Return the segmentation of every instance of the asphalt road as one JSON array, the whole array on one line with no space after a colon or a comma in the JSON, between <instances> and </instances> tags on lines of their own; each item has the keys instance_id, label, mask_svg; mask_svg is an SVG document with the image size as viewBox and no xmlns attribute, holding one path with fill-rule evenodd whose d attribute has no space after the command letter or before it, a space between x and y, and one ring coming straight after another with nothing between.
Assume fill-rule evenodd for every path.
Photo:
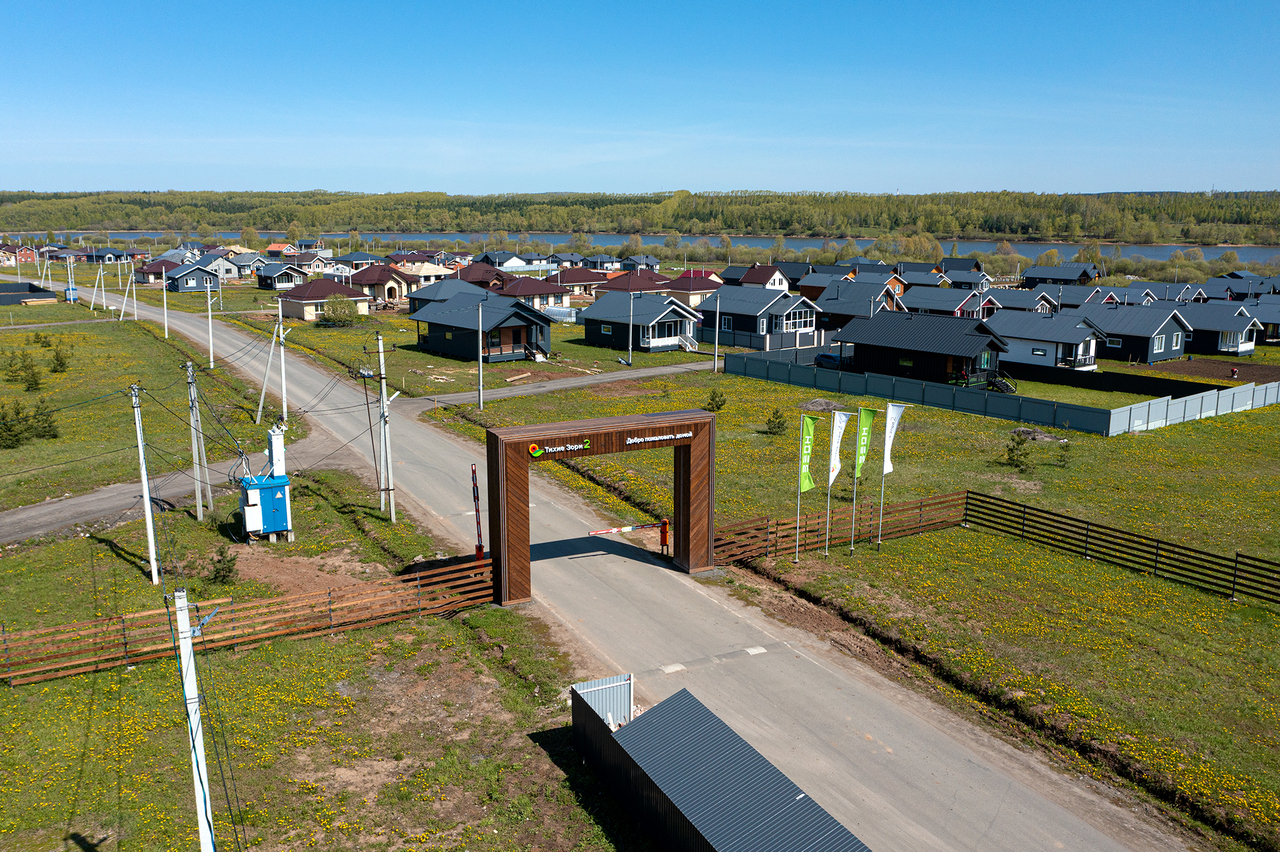
<instances>
[{"instance_id":1,"label":"asphalt road","mask_svg":"<svg viewBox=\"0 0 1280 852\"><path fill-rule=\"evenodd\" d=\"M1188 848L1183 841L1146 822L1089 785L1055 772L1038 755L1019 751L879 675L807 633L778 624L715 587L670 570L645 553L619 541L585 537L589 530L606 525L575 497L535 478L531 483L534 596L610 671L637 673L640 698L653 702L686 687L877 852L892 850L1167 850ZM482 449L414 419L422 401L396 401L392 407L395 483L399 500L431 519L437 533L469 549L475 535L469 466L478 464L484 489ZM289 400L313 409L312 441L327 442L331 451L350 441L346 454L369 461L363 391L290 352L288 360ZM262 376L265 351L253 352L249 335L215 324L215 352L239 352L238 365L254 378ZM208 337L204 317L170 312L170 328L205 346ZM143 307L143 315L158 320L158 310Z\"/></svg>"}]
</instances>

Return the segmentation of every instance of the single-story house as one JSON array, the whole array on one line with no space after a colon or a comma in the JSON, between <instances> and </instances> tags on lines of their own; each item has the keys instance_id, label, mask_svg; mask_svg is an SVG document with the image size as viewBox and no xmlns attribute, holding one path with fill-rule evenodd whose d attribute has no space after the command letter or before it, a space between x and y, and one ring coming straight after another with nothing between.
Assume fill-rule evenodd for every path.
<instances>
[{"instance_id":1,"label":"single-story house","mask_svg":"<svg viewBox=\"0 0 1280 852\"><path fill-rule=\"evenodd\" d=\"M990 294L978 291L939 287L917 286L909 289L900 297L909 312L926 314L987 319L999 309L999 304Z\"/></svg>"},{"instance_id":2,"label":"single-story house","mask_svg":"<svg viewBox=\"0 0 1280 852\"><path fill-rule=\"evenodd\" d=\"M406 292L417 289L419 282L418 277L387 264L379 264L367 266L356 271L348 278L350 286L360 290L376 300L387 302L396 302Z\"/></svg>"},{"instance_id":3,"label":"single-story house","mask_svg":"<svg viewBox=\"0 0 1280 852\"><path fill-rule=\"evenodd\" d=\"M1017 288L999 288L987 291L990 296L996 300L1002 310L1025 311L1044 313L1052 313L1059 308L1058 301L1046 290L1034 291Z\"/></svg>"},{"instance_id":4,"label":"single-story house","mask_svg":"<svg viewBox=\"0 0 1280 852\"><path fill-rule=\"evenodd\" d=\"M1246 269L1229 271L1220 277L1235 279L1239 280L1258 279L1263 278L1258 274Z\"/></svg>"},{"instance_id":5,"label":"single-story house","mask_svg":"<svg viewBox=\"0 0 1280 852\"><path fill-rule=\"evenodd\" d=\"M304 271L290 264L281 262L276 262L265 265L256 272L257 286L262 289L275 290L287 290L306 282L308 276Z\"/></svg>"},{"instance_id":6,"label":"single-story house","mask_svg":"<svg viewBox=\"0 0 1280 852\"><path fill-rule=\"evenodd\" d=\"M1167 285L1162 300L1169 301L1204 302L1210 300L1204 289L1196 285L1189 284L1185 285ZM1159 286L1158 282L1139 282L1150 288Z\"/></svg>"},{"instance_id":7,"label":"single-story house","mask_svg":"<svg viewBox=\"0 0 1280 852\"><path fill-rule=\"evenodd\" d=\"M658 270L660 263L659 259L651 255L645 254L629 256L623 259L621 267L623 270L630 271L644 269L656 272Z\"/></svg>"},{"instance_id":8,"label":"single-story house","mask_svg":"<svg viewBox=\"0 0 1280 852\"><path fill-rule=\"evenodd\" d=\"M165 280L167 289L174 292L201 292L207 290L216 290L220 288L220 280L216 273L192 263L175 267L165 274Z\"/></svg>"},{"instance_id":9,"label":"single-story house","mask_svg":"<svg viewBox=\"0 0 1280 852\"><path fill-rule=\"evenodd\" d=\"M239 268L224 256L208 253L194 260L195 265L200 266L214 273L223 281L239 278Z\"/></svg>"},{"instance_id":10,"label":"single-story house","mask_svg":"<svg viewBox=\"0 0 1280 852\"><path fill-rule=\"evenodd\" d=\"M1097 277L1086 267L1062 266L1036 266L1028 267L1022 274L1021 287L1032 288L1065 285L1087 285Z\"/></svg>"},{"instance_id":11,"label":"single-story house","mask_svg":"<svg viewBox=\"0 0 1280 852\"><path fill-rule=\"evenodd\" d=\"M474 259L474 263L485 263L500 270L506 267L522 267L528 264L526 260L516 253L504 250L484 251Z\"/></svg>"},{"instance_id":12,"label":"single-story house","mask_svg":"<svg viewBox=\"0 0 1280 852\"><path fill-rule=\"evenodd\" d=\"M572 296L586 296L598 285L608 280L607 274L602 272L578 267L570 267L554 273L547 277L547 281L566 287L570 290Z\"/></svg>"},{"instance_id":13,"label":"single-story house","mask_svg":"<svg viewBox=\"0 0 1280 852\"><path fill-rule=\"evenodd\" d=\"M292 258L290 262L310 275L322 275L333 262L331 258L327 258L312 252L302 252Z\"/></svg>"},{"instance_id":14,"label":"single-story house","mask_svg":"<svg viewBox=\"0 0 1280 852\"><path fill-rule=\"evenodd\" d=\"M1089 303L1077 307L1064 309L1060 313L1086 319L1104 336L1096 356L1110 360L1136 361L1146 363L1181 358L1185 351L1184 346L1185 335L1193 329L1175 308L1162 304L1136 305Z\"/></svg>"},{"instance_id":15,"label":"single-story house","mask_svg":"<svg viewBox=\"0 0 1280 852\"><path fill-rule=\"evenodd\" d=\"M404 298L408 301L410 313L414 313L429 303L442 302L448 301L458 294L464 294L473 295L488 292L480 286L455 278L446 278L423 286L406 294Z\"/></svg>"},{"instance_id":16,"label":"single-story house","mask_svg":"<svg viewBox=\"0 0 1280 852\"><path fill-rule=\"evenodd\" d=\"M563 269L572 268L581 268L585 262L585 257L575 252L554 253L547 258L550 265Z\"/></svg>"},{"instance_id":17,"label":"single-story house","mask_svg":"<svg viewBox=\"0 0 1280 852\"><path fill-rule=\"evenodd\" d=\"M296 248L301 252L318 252L326 248L323 238L316 238L314 239L299 239Z\"/></svg>"},{"instance_id":18,"label":"single-story house","mask_svg":"<svg viewBox=\"0 0 1280 852\"><path fill-rule=\"evenodd\" d=\"M417 276L422 282L427 283L449 277L454 276L454 270L430 261L420 260L411 262L399 262L392 264L405 272Z\"/></svg>"},{"instance_id":19,"label":"single-story house","mask_svg":"<svg viewBox=\"0 0 1280 852\"><path fill-rule=\"evenodd\" d=\"M824 336L832 334L842 328L854 317L868 317L877 312L884 310L905 312L906 308L890 282L877 283L835 278L816 298L811 298L817 309L817 327ZM818 276L834 278L828 274L814 273L805 278L806 282ZM802 283L802 295L809 288Z\"/></svg>"},{"instance_id":20,"label":"single-story house","mask_svg":"<svg viewBox=\"0 0 1280 852\"><path fill-rule=\"evenodd\" d=\"M701 324L698 330L699 343L718 343L767 351L811 347L819 342L816 326L816 306L808 298L773 288L723 286L700 304Z\"/></svg>"},{"instance_id":21,"label":"single-story house","mask_svg":"<svg viewBox=\"0 0 1280 852\"><path fill-rule=\"evenodd\" d=\"M985 273L984 267L982 261L976 258L962 257L947 257L940 260L940 265L944 274L950 278L952 272L972 272Z\"/></svg>"},{"instance_id":22,"label":"single-story house","mask_svg":"<svg viewBox=\"0 0 1280 852\"><path fill-rule=\"evenodd\" d=\"M945 285L949 282L941 273L930 271L915 271L907 270L897 273L899 277L903 279L907 288L918 287L940 287Z\"/></svg>"},{"instance_id":23,"label":"single-story house","mask_svg":"<svg viewBox=\"0 0 1280 852\"><path fill-rule=\"evenodd\" d=\"M496 291L502 295L512 297L540 310L548 308L570 308L570 290L563 286L540 279L529 277L519 277L500 286Z\"/></svg>"},{"instance_id":24,"label":"single-story house","mask_svg":"<svg viewBox=\"0 0 1280 852\"><path fill-rule=\"evenodd\" d=\"M1087 319L1069 314L1016 310L999 310L987 320L987 325L1006 341L1009 349L1000 357L1003 361L1065 368L1084 371L1096 370L1096 354L1102 335Z\"/></svg>"},{"instance_id":25,"label":"single-story house","mask_svg":"<svg viewBox=\"0 0 1280 852\"><path fill-rule=\"evenodd\" d=\"M321 318L327 300L334 296L341 296L351 300L354 304L359 315L369 315L369 297L361 291L351 288L331 279L320 278L299 285L276 296L280 303L283 316L311 322Z\"/></svg>"},{"instance_id":26,"label":"single-story house","mask_svg":"<svg viewBox=\"0 0 1280 852\"><path fill-rule=\"evenodd\" d=\"M961 289L984 290L988 288L993 279L982 270L952 269L943 273L944 277L952 287Z\"/></svg>"},{"instance_id":27,"label":"single-story house","mask_svg":"<svg viewBox=\"0 0 1280 852\"><path fill-rule=\"evenodd\" d=\"M631 336L631 348L640 351L668 351L677 349L696 350L698 345L693 336L700 315L674 298L652 293L606 292L578 315L578 322L583 325L586 344L619 350L628 350L628 328Z\"/></svg>"},{"instance_id":28,"label":"single-story house","mask_svg":"<svg viewBox=\"0 0 1280 852\"><path fill-rule=\"evenodd\" d=\"M909 273L922 273L927 274L942 275L944 270L941 263L929 262L922 262L900 261L894 267L894 271L902 277Z\"/></svg>"},{"instance_id":29,"label":"single-story house","mask_svg":"<svg viewBox=\"0 0 1280 852\"><path fill-rule=\"evenodd\" d=\"M985 387L997 376L999 356L1009 349L1004 339L981 319L887 311L880 311L869 317L855 317L830 340L840 345L841 361L853 372L876 373L932 382L957 384L974 387Z\"/></svg>"},{"instance_id":30,"label":"single-story house","mask_svg":"<svg viewBox=\"0 0 1280 852\"><path fill-rule=\"evenodd\" d=\"M456 271L456 275L463 280L486 287L491 287L512 280L516 277L512 274L498 269L488 263L476 262L467 265Z\"/></svg>"},{"instance_id":31,"label":"single-story house","mask_svg":"<svg viewBox=\"0 0 1280 852\"><path fill-rule=\"evenodd\" d=\"M1254 354L1256 334L1264 331L1264 325L1252 316L1246 305L1240 302L1211 301L1206 303L1186 302L1158 302L1154 304L1172 307L1192 327L1183 340L1186 353L1195 354L1240 356Z\"/></svg>"},{"instance_id":32,"label":"single-story house","mask_svg":"<svg viewBox=\"0 0 1280 852\"><path fill-rule=\"evenodd\" d=\"M293 255L298 253L298 249L290 243L271 243L265 250L266 256L272 258L281 258ZM182 247L186 247L185 243Z\"/></svg>"},{"instance_id":33,"label":"single-story house","mask_svg":"<svg viewBox=\"0 0 1280 852\"><path fill-rule=\"evenodd\" d=\"M720 272L719 274L724 283L732 285L740 284L742 276L752 268L748 266L738 266L730 265Z\"/></svg>"},{"instance_id":34,"label":"single-story house","mask_svg":"<svg viewBox=\"0 0 1280 852\"><path fill-rule=\"evenodd\" d=\"M1263 331L1255 336L1255 342L1266 344L1280 343L1280 295L1271 294L1262 296L1251 302L1244 303L1250 314L1263 326Z\"/></svg>"},{"instance_id":35,"label":"single-story house","mask_svg":"<svg viewBox=\"0 0 1280 852\"><path fill-rule=\"evenodd\" d=\"M670 292L670 280L660 275L630 272L611 277L604 282L597 284L593 289L594 298L598 300L605 294L612 292L660 294L664 296Z\"/></svg>"},{"instance_id":36,"label":"single-story house","mask_svg":"<svg viewBox=\"0 0 1280 852\"><path fill-rule=\"evenodd\" d=\"M1241 301L1271 292L1267 279L1252 274L1245 277L1222 276L1208 279L1202 287L1203 291L1209 300Z\"/></svg>"},{"instance_id":37,"label":"single-story house","mask_svg":"<svg viewBox=\"0 0 1280 852\"><path fill-rule=\"evenodd\" d=\"M812 272L813 268L811 264L807 262L799 262L779 261L774 263L774 266L781 271L788 280L791 289L795 289L799 281Z\"/></svg>"},{"instance_id":38,"label":"single-story house","mask_svg":"<svg viewBox=\"0 0 1280 852\"><path fill-rule=\"evenodd\" d=\"M737 282L740 286L786 291L790 286L790 281L777 266L767 266L757 264L746 271Z\"/></svg>"},{"instance_id":39,"label":"single-story house","mask_svg":"<svg viewBox=\"0 0 1280 852\"><path fill-rule=\"evenodd\" d=\"M620 258L615 257L611 255L599 254L584 259L584 266L589 269L611 271L620 270L622 262Z\"/></svg>"},{"instance_id":40,"label":"single-story house","mask_svg":"<svg viewBox=\"0 0 1280 852\"><path fill-rule=\"evenodd\" d=\"M90 250L85 253L85 262L105 264L126 262L129 258L128 252L123 249L108 248L98 248Z\"/></svg>"},{"instance_id":41,"label":"single-story house","mask_svg":"<svg viewBox=\"0 0 1280 852\"><path fill-rule=\"evenodd\" d=\"M254 276L258 270L267 265L268 261L260 255L254 252L248 252L234 255L228 259L237 269L237 277L244 279Z\"/></svg>"},{"instance_id":42,"label":"single-story house","mask_svg":"<svg viewBox=\"0 0 1280 852\"><path fill-rule=\"evenodd\" d=\"M159 255L156 259L174 261L180 265L193 262L200 255L192 250L180 248L168 249Z\"/></svg>"},{"instance_id":43,"label":"single-story house","mask_svg":"<svg viewBox=\"0 0 1280 852\"><path fill-rule=\"evenodd\" d=\"M372 265L386 263L385 257L361 251L353 252L333 258L334 261L340 262L350 267L356 271Z\"/></svg>"},{"instance_id":44,"label":"single-story house","mask_svg":"<svg viewBox=\"0 0 1280 852\"><path fill-rule=\"evenodd\" d=\"M550 347L550 319L539 311L518 300L473 287L474 292L459 291L445 301L428 302L408 317L417 323L418 350L464 360L476 360L479 355L486 362L545 359Z\"/></svg>"},{"instance_id":45,"label":"single-story house","mask_svg":"<svg viewBox=\"0 0 1280 852\"><path fill-rule=\"evenodd\" d=\"M696 309L709 296L717 291L723 285L718 276L713 273L707 275L697 274L689 274L688 269L685 273L672 280L669 284L669 295L687 306Z\"/></svg>"},{"instance_id":46,"label":"single-story house","mask_svg":"<svg viewBox=\"0 0 1280 852\"><path fill-rule=\"evenodd\" d=\"M1029 288L1036 293L1046 293L1056 301L1062 309L1077 307L1084 304L1148 304L1158 299L1157 294L1146 288L1137 286L1128 287L1104 288L1093 285L1045 285Z\"/></svg>"},{"instance_id":47,"label":"single-story house","mask_svg":"<svg viewBox=\"0 0 1280 852\"><path fill-rule=\"evenodd\" d=\"M883 267L879 268L872 268L864 267L857 270L853 280L866 284L889 285L897 297L901 297L906 289L906 282L898 275L890 271L883 271Z\"/></svg>"},{"instance_id":48,"label":"single-story house","mask_svg":"<svg viewBox=\"0 0 1280 852\"><path fill-rule=\"evenodd\" d=\"M164 283L169 272L182 265L172 260L156 260L137 268L134 274L134 282L142 284Z\"/></svg>"}]
</instances>

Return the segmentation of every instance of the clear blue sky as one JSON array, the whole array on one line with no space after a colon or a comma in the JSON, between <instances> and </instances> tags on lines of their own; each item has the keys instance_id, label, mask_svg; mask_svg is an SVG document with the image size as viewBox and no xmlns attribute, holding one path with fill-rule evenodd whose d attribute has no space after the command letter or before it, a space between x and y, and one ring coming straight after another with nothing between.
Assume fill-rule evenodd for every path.
<instances>
[{"instance_id":1,"label":"clear blue sky","mask_svg":"<svg viewBox=\"0 0 1280 852\"><path fill-rule=\"evenodd\" d=\"M283 0L198 4L85 2L73 4L20 3L9 9L0 65L8 96L0 128L0 188L43 190L172 189L499 192L755 189L890 192L1003 189L1037 191L1280 189L1280 7L1272 0L1232 3L853 2L849 3L672 2L614 3L391 2L370 4Z\"/></svg>"}]
</instances>

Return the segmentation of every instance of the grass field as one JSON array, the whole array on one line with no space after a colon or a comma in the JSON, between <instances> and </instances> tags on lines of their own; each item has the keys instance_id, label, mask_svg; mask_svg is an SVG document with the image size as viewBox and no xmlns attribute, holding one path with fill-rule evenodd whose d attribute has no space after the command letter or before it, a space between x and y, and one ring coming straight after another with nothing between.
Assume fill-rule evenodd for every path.
<instances>
[{"instance_id":1,"label":"grass field","mask_svg":"<svg viewBox=\"0 0 1280 852\"><path fill-rule=\"evenodd\" d=\"M1273 559L1280 550L1280 487L1274 477L1278 456L1273 437L1280 428L1279 406L1110 438L1062 430L1050 430L1071 438L1065 468L1058 444L1031 443L1032 471L1021 474L1006 462L1010 430L1022 424L922 406L908 408L894 446L894 471L886 480L888 502L966 489L986 492L1219 553L1242 551ZM488 402L482 415L469 409L432 415L478 440L484 431L465 417L498 426L703 407L713 387L725 393L726 405L717 415L716 518L721 524L765 514L778 518L794 514L799 405L823 395L851 411L860 405L883 410L884 400L827 394L813 390L723 375L693 374L600 386L586 390ZM582 467L659 515L671 513L671 453L648 450L579 460ZM859 496L864 500L878 497L883 417L875 423ZM833 489L833 503L846 506L851 497L851 439L845 437L845 468ZM820 472L826 465L830 417L822 416L811 464ZM775 406L786 414L791 425L784 436L765 435L765 421ZM825 507L825 489L817 488L803 495L801 511L818 512Z\"/></svg>"},{"instance_id":2,"label":"grass field","mask_svg":"<svg viewBox=\"0 0 1280 852\"><path fill-rule=\"evenodd\" d=\"M215 315L224 312L261 311L274 315L277 309L274 294L249 284L227 284L222 288L221 301L217 290L213 292L212 308ZM209 309L205 292L165 293L159 285L139 285L137 292L139 302L159 307L167 300L168 309L182 312L204 314Z\"/></svg>"},{"instance_id":3,"label":"grass field","mask_svg":"<svg viewBox=\"0 0 1280 852\"><path fill-rule=\"evenodd\" d=\"M232 849L233 813L249 846L266 848L527 850L533 848L648 849L609 798L596 788L572 750L561 689L571 681L571 667L540 624L514 611L480 607L450 619L419 618L324 639L278 640L250 649L200 654L206 737L219 845ZM181 687L173 660L0 690L0 851L21 852L70 844L82 848L152 850L187 849L195 845L193 797ZM135 552L143 532L136 521L95 538L22 548L0 567L0 609L10 628L22 624L159 605L159 593L142 577ZM299 542L262 546L283 557L343 547L392 569L434 545L406 521L392 528L378 517L375 500L349 475L321 472L301 481L294 493ZM226 537L182 512L160 523L179 548L206 549ZM241 597L274 592L259 583L196 589ZM235 790L227 806L221 770L233 766Z\"/></svg>"},{"instance_id":4,"label":"grass field","mask_svg":"<svg viewBox=\"0 0 1280 852\"><path fill-rule=\"evenodd\" d=\"M0 328L41 323L67 322L95 318L88 311L76 305L61 302L57 304L0 306Z\"/></svg>"},{"instance_id":5,"label":"grass field","mask_svg":"<svg viewBox=\"0 0 1280 852\"><path fill-rule=\"evenodd\" d=\"M60 437L53 439L36 439L13 449L0 449L0 511L66 494L82 493L104 484L138 478L135 428L127 388L134 381L149 392L142 397L144 435L150 448L149 471L154 478L189 467L190 447L184 362L191 360L200 369L202 355L175 336L166 341L154 325L130 321L119 323L91 323L51 328L42 332L71 354L67 371L50 373L53 349L35 341L33 332L0 328L0 357L28 352L38 368L41 387L30 392L16 379L0 383L0 406L21 403L28 414L41 398L54 410ZM252 424L258 395L227 371L198 369L197 385L212 409L203 413L210 459L236 455L230 435L255 447L260 445L264 428ZM272 422L277 411L264 411L264 422Z\"/></svg>"},{"instance_id":6,"label":"grass field","mask_svg":"<svg viewBox=\"0 0 1280 852\"><path fill-rule=\"evenodd\" d=\"M1271 606L1236 603L1164 580L1048 551L1015 539L974 531L955 529L885 543L881 553L868 544L824 558L814 553L795 565L780 559L765 570L831 605L885 641L922 656L957 683L1059 737L1214 824L1266 838L1263 848L1280 847L1280 649L1280 609Z\"/></svg>"},{"instance_id":7,"label":"grass field","mask_svg":"<svg viewBox=\"0 0 1280 852\"><path fill-rule=\"evenodd\" d=\"M1062 385L1018 380L1017 391L1019 395L1033 398L1110 410L1149 400L1155 396L1093 390Z\"/></svg>"}]
</instances>

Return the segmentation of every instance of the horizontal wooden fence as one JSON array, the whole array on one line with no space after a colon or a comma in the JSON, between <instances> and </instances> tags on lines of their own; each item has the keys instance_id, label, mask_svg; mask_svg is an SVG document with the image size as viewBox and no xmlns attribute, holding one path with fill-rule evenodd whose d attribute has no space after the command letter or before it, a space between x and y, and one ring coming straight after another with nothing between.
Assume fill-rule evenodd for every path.
<instances>
[{"instance_id":1,"label":"horizontal wooden fence","mask_svg":"<svg viewBox=\"0 0 1280 852\"><path fill-rule=\"evenodd\" d=\"M399 577L324 591L240 602L229 598L204 601L194 605L202 619L217 611L197 641L202 648L247 647L278 637L304 638L331 634L400 620L422 614L438 614L493 600L493 580L490 559L422 570ZM174 650L168 610L162 609L34 630L3 632L0 650L3 654L4 676L11 686L80 674L171 656Z\"/></svg>"},{"instance_id":2,"label":"horizontal wooden fence","mask_svg":"<svg viewBox=\"0 0 1280 852\"><path fill-rule=\"evenodd\" d=\"M1274 603L1280 603L1280 563L1237 552L1234 556L1220 555L1012 501L975 492L967 492L965 518L969 525L1020 537L1032 542L1086 558L1098 560L1187 584L1203 590L1234 598L1243 595Z\"/></svg>"},{"instance_id":3,"label":"horizontal wooden fence","mask_svg":"<svg viewBox=\"0 0 1280 852\"><path fill-rule=\"evenodd\" d=\"M873 541L878 537L891 539L960 525L964 520L966 496L965 491L930 498L885 505L882 533L878 505L870 500L858 507L857 524L854 529L851 506L832 510L829 546L849 546L852 540ZM794 518L775 520L762 517L717 529L714 544L716 562L732 562L744 559L775 556L795 551L798 530L800 551L820 550L827 546L827 516L825 511Z\"/></svg>"}]
</instances>

